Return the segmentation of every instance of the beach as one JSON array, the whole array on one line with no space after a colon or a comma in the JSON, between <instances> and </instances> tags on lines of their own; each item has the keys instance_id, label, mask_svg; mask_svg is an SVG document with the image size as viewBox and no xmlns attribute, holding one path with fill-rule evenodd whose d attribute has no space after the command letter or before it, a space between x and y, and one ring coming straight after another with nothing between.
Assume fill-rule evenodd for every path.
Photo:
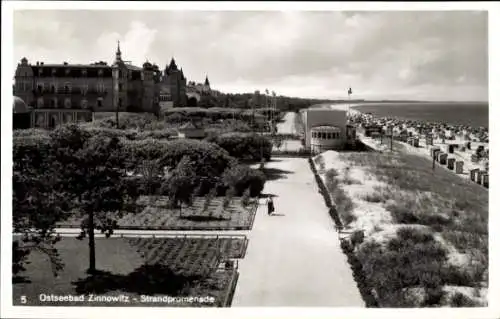
<instances>
[{"instance_id":1,"label":"beach","mask_svg":"<svg viewBox=\"0 0 500 319\"><path fill-rule=\"evenodd\" d=\"M404 152L428 158L431 162L432 158L430 154L431 148L435 148L446 154L448 158L453 158L457 161L463 161L463 171L457 174L464 178L469 179L471 170L478 169L487 173L489 169L489 145L488 132L487 128L475 127L445 123L441 123L401 119L389 117L377 117L370 114L365 114L354 108L350 108L349 113L349 119L351 123L357 126L357 137L366 145L376 150L384 152L391 151L387 143L382 143L380 137L369 137L364 134L364 128L371 126L380 127L382 134L386 134L386 140L390 136L388 127L392 127L393 137L393 143L399 145ZM414 140L418 140L418 147L400 140L403 135L406 136L411 136ZM479 146L485 150L477 160L472 159ZM428 145L426 140L432 137L432 145ZM449 152L450 145L454 145L453 152ZM466 147L469 142L470 147Z\"/></svg>"}]
</instances>

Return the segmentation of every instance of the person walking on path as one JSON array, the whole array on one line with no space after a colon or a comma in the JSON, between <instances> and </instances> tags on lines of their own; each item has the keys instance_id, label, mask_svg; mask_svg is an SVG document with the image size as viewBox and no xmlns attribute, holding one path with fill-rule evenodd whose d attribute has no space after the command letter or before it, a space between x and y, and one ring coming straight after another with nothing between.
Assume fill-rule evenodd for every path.
<instances>
[{"instance_id":1,"label":"person walking on path","mask_svg":"<svg viewBox=\"0 0 500 319\"><path fill-rule=\"evenodd\" d=\"M267 202L268 210L268 215L272 215L272 214L274 211L274 204L272 198L273 197L269 197Z\"/></svg>"},{"instance_id":2,"label":"person walking on path","mask_svg":"<svg viewBox=\"0 0 500 319\"><path fill-rule=\"evenodd\" d=\"M268 211L268 215L270 215L274 212L275 208L274 210L274 204L272 198L273 197L269 197L267 201Z\"/></svg>"}]
</instances>

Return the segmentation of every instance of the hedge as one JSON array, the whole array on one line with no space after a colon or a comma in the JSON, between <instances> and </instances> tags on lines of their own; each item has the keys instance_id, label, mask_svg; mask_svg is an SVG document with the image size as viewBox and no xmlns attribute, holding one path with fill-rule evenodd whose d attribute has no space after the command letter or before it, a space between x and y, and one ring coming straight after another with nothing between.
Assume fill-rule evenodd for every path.
<instances>
[{"instance_id":1,"label":"hedge","mask_svg":"<svg viewBox=\"0 0 500 319\"><path fill-rule=\"evenodd\" d=\"M215 143L224 149L232 156L239 159L258 161L263 157L267 161L271 159L272 143L268 137L250 133L234 132L232 133L227 133L216 136L209 137L205 140L209 142Z\"/></svg>"}]
</instances>

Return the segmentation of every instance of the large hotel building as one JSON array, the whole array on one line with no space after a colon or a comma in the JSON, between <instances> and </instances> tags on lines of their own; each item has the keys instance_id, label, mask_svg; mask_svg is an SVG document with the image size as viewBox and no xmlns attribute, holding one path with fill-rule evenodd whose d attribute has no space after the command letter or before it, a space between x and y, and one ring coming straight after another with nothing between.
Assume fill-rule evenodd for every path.
<instances>
[{"instance_id":1,"label":"large hotel building","mask_svg":"<svg viewBox=\"0 0 500 319\"><path fill-rule=\"evenodd\" d=\"M89 64L44 64L43 62L29 63L25 57L18 64L15 75L14 91L15 101L14 107L23 103L29 106L29 127L54 127L61 123L80 121L91 121L93 112L149 112L158 114L162 106L166 104L176 107L186 105L186 81L182 69L178 69L174 59L166 67L163 73L158 66L147 61L140 67L135 66L123 60L118 42L114 63L110 66L105 62L100 62Z\"/></svg>"}]
</instances>

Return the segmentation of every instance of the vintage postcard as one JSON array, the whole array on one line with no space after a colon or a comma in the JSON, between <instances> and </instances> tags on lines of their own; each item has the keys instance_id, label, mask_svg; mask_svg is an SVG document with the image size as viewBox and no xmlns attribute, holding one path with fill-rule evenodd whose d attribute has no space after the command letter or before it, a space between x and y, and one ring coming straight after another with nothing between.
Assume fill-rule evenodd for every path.
<instances>
[{"instance_id":1,"label":"vintage postcard","mask_svg":"<svg viewBox=\"0 0 500 319\"><path fill-rule=\"evenodd\" d=\"M493 5L466 3L426 3L213 2L3 2L2 25L2 318L187 317L374 317L389 318L435 316L457 318L494 318L499 316L494 231L495 188L493 164L490 177L490 124L498 98L498 22L500 17Z\"/></svg>"}]
</instances>

